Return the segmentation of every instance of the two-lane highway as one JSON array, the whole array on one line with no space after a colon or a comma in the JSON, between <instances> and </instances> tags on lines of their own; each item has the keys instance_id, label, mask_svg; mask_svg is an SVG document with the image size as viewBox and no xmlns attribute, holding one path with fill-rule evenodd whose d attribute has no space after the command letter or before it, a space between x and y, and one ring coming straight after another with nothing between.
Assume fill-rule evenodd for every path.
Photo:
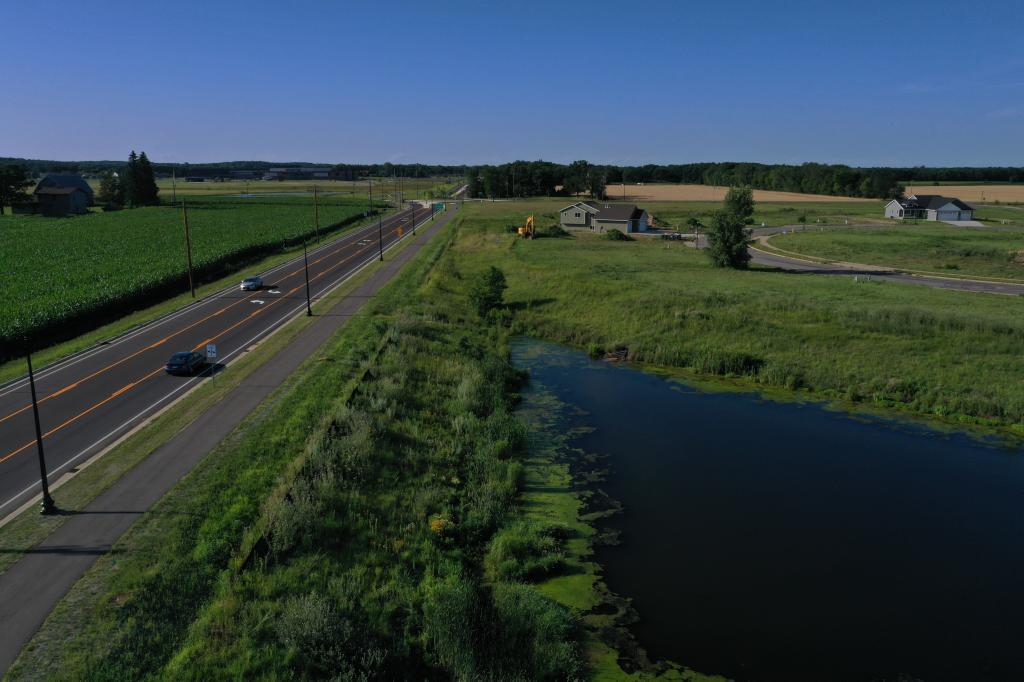
<instances>
[{"instance_id":1,"label":"two-lane highway","mask_svg":"<svg viewBox=\"0 0 1024 682\"><path fill-rule=\"evenodd\" d=\"M36 372L41 427L51 481L104 448L208 376L178 377L165 374L163 366L173 352L195 350L203 353L207 344L217 344L217 369L234 359L262 338L305 309L306 283L302 256L262 273L264 287L257 291L240 291L237 284L122 336ZM0 519L40 491L33 418L27 377L0 386ZM315 299L322 296L404 236L408 236L413 226L411 209L382 220L379 238L377 223L350 232L309 252L308 259L310 294ZM430 219L430 209L416 208L415 223L420 224Z\"/></svg>"}]
</instances>

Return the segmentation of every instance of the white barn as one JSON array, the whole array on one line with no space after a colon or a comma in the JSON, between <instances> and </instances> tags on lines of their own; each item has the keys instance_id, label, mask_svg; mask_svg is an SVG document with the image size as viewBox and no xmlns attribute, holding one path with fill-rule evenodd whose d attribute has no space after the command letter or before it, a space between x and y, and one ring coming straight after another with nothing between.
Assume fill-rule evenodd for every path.
<instances>
[{"instance_id":1,"label":"white barn","mask_svg":"<svg viewBox=\"0 0 1024 682\"><path fill-rule=\"evenodd\" d=\"M974 219L974 208L958 199L939 195L912 195L908 198L891 200L885 207L885 217L899 219L921 219L935 221L970 221Z\"/></svg>"}]
</instances>

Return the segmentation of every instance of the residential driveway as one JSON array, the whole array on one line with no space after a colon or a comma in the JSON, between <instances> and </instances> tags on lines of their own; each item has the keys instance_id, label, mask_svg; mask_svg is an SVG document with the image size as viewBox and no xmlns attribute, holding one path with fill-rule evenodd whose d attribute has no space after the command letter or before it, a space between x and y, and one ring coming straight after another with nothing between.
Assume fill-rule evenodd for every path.
<instances>
[{"instance_id":1,"label":"residential driveway","mask_svg":"<svg viewBox=\"0 0 1024 682\"><path fill-rule=\"evenodd\" d=\"M972 221L940 221L944 223L951 225L955 227L986 227L986 225L979 221Z\"/></svg>"}]
</instances>

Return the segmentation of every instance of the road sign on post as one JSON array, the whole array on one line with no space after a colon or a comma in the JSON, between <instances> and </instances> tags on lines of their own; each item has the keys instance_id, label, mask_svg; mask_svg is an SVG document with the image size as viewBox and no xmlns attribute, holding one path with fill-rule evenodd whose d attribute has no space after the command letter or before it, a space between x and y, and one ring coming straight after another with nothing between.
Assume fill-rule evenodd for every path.
<instances>
[{"instance_id":1,"label":"road sign on post","mask_svg":"<svg viewBox=\"0 0 1024 682\"><path fill-rule=\"evenodd\" d=\"M215 360L217 357L217 348L215 344L206 344L206 356L208 360Z\"/></svg>"}]
</instances>

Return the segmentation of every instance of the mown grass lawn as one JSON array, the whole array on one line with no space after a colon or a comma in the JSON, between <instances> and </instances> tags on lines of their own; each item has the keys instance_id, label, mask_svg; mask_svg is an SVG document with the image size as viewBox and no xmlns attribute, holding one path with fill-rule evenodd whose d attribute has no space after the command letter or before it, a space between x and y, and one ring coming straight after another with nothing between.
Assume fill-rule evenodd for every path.
<instances>
[{"instance_id":1,"label":"mown grass lawn","mask_svg":"<svg viewBox=\"0 0 1024 682\"><path fill-rule=\"evenodd\" d=\"M998 229L959 227L944 225L915 225L882 229L809 231L772 236L769 243L780 249L832 260L891 266L897 268L961 275L1018 279L1024 279L1024 228Z\"/></svg>"}]
</instances>

